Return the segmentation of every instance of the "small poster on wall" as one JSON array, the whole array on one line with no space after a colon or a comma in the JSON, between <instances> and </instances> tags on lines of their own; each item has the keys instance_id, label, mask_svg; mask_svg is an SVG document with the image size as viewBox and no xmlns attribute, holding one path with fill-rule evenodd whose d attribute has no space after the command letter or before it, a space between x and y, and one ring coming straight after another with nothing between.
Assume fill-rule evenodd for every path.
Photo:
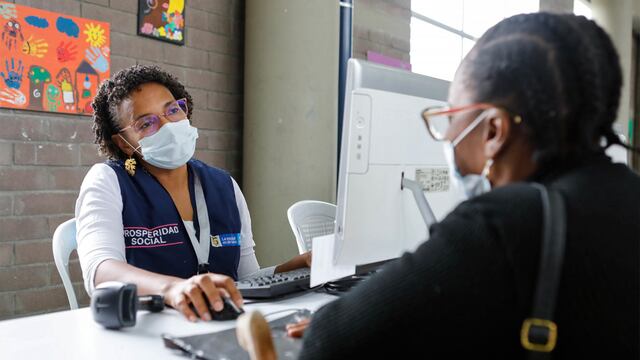
<instances>
[{"instance_id":1,"label":"small poster on wall","mask_svg":"<svg viewBox=\"0 0 640 360\"><path fill-rule=\"evenodd\" d=\"M184 45L185 37L185 0L138 0L138 35L144 36L177 44Z\"/></svg>"},{"instance_id":2,"label":"small poster on wall","mask_svg":"<svg viewBox=\"0 0 640 360\"><path fill-rule=\"evenodd\" d=\"M29 110L88 115L92 113L91 103L101 80L110 77L110 48L109 23L71 16L0 1L0 78L0 107Z\"/></svg>"}]
</instances>

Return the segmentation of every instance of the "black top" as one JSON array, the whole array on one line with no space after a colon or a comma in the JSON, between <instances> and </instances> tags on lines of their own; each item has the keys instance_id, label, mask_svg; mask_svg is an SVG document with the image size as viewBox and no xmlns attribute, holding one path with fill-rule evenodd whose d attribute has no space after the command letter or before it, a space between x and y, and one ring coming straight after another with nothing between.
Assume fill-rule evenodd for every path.
<instances>
[{"instance_id":1,"label":"black top","mask_svg":"<svg viewBox=\"0 0 640 360\"><path fill-rule=\"evenodd\" d=\"M522 358L526 355L520 344L520 330L523 320L531 315L534 286L536 282L541 240L542 209L539 191L525 182L499 188L461 204L441 222L430 229L430 239L416 250L387 265L377 274L316 313L304 336L304 345L300 358L404 358L406 354L418 352L420 358L456 358L460 354L472 354L476 358ZM640 177L621 164L613 164L603 157L544 183L562 193L567 209L567 243L555 318L558 328L558 340L553 359L595 358L602 353L604 358L639 358L640 256Z\"/></svg>"}]
</instances>

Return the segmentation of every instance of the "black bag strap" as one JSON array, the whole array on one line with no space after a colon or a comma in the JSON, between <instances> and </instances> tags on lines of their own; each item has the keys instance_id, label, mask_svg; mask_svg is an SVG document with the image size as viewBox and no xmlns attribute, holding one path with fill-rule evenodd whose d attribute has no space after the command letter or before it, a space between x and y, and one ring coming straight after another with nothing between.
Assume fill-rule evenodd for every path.
<instances>
[{"instance_id":1,"label":"black bag strap","mask_svg":"<svg viewBox=\"0 0 640 360\"><path fill-rule=\"evenodd\" d=\"M530 359L550 359L557 342L557 324L553 321L564 256L566 239L566 214L564 201L558 192L547 188L542 184L532 184L541 192L543 216L543 229L538 276L534 294L532 316L524 320L521 330L521 344L529 353Z\"/></svg>"}]
</instances>

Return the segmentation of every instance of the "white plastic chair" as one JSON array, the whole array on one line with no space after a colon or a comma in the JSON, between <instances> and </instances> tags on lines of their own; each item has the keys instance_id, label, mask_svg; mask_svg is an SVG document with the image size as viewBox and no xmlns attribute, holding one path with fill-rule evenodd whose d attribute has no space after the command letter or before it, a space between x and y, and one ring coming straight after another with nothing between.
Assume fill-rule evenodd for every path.
<instances>
[{"instance_id":1,"label":"white plastic chair","mask_svg":"<svg viewBox=\"0 0 640 360\"><path fill-rule=\"evenodd\" d=\"M300 254L311 251L312 247L311 242L313 238L334 233L336 205L320 201L310 200L305 200L297 202L290 206L287 212L288 219L296 240Z\"/></svg>"},{"instance_id":2,"label":"white plastic chair","mask_svg":"<svg viewBox=\"0 0 640 360\"><path fill-rule=\"evenodd\" d=\"M55 264L61 278L68 298L69 304L71 309L78 309L78 304L69 273L69 262L70 254L77 248L76 235L76 228L75 217L59 225L56 229L53 236L52 247Z\"/></svg>"}]
</instances>

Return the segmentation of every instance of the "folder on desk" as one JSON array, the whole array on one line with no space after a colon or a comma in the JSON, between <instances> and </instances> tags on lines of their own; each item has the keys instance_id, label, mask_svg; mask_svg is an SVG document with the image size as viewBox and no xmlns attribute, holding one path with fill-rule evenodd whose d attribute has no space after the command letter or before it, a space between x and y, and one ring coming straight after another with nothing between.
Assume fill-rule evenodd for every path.
<instances>
[{"instance_id":1,"label":"folder on desk","mask_svg":"<svg viewBox=\"0 0 640 360\"><path fill-rule=\"evenodd\" d=\"M247 352L241 348L237 341L236 334L236 328L213 333L182 337L173 337L168 334L163 334L163 339L166 347L179 351L193 358L209 360L236 359L249 360L249 356ZM298 322L303 312L297 312L269 322L274 343L278 355L278 359L296 359L302 347L302 340L289 337L286 332L286 324ZM304 317L310 314L305 312Z\"/></svg>"}]
</instances>

